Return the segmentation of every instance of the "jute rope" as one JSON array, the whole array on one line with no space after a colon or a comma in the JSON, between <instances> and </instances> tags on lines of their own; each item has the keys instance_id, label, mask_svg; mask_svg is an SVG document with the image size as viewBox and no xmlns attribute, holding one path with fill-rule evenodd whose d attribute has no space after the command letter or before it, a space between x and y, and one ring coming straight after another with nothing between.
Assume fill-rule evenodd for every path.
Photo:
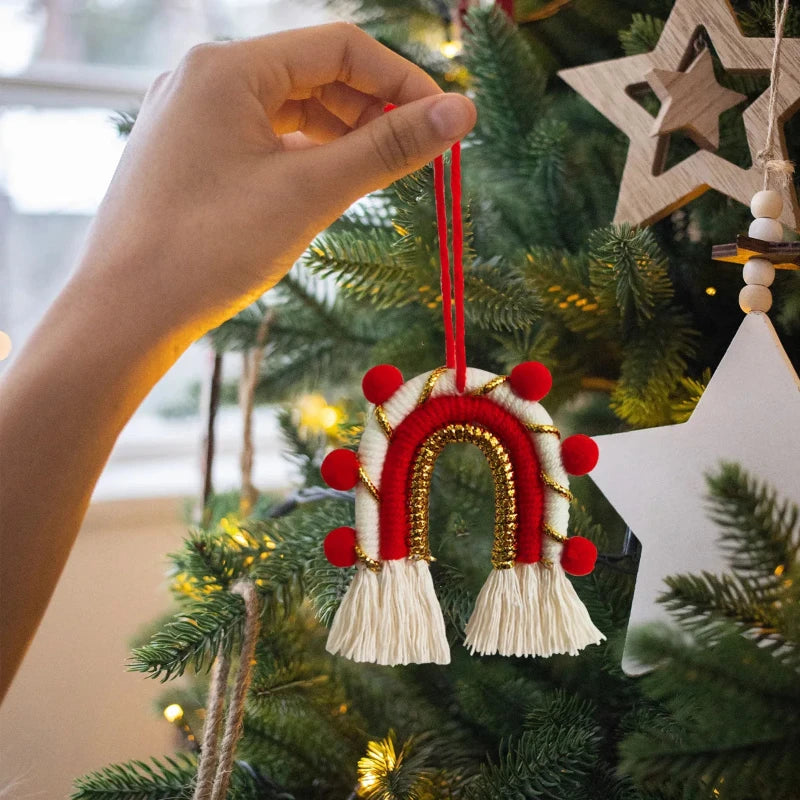
<instances>
[{"instance_id":1,"label":"jute rope","mask_svg":"<svg viewBox=\"0 0 800 800\"><path fill-rule=\"evenodd\" d=\"M774 140L775 130L777 123L777 113L776 109L780 74L780 52L789 4L789 0L775 0L774 35L774 44L770 78L770 90L768 110L768 124L765 145L757 154L757 163L763 170L763 189L768 189L771 177L776 176L779 185L786 185L794 172L794 166L791 161L774 158L776 151Z\"/></svg>"},{"instance_id":2,"label":"jute rope","mask_svg":"<svg viewBox=\"0 0 800 800\"><path fill-rule=\"evenodd\" d=\"M214 666L208 699L200 760L192 800L223 800L227 795L236 746L241 735L246 695L252 676L253 659L259 631L260 611L257 593L251 581L240 580L231 588L231 592L242 596L245 606L245 620L239 666L228 706L223 734L220 741L219 730L223 715L224 700L231 663L221 644Z\"/></svg>"}]
</instances>

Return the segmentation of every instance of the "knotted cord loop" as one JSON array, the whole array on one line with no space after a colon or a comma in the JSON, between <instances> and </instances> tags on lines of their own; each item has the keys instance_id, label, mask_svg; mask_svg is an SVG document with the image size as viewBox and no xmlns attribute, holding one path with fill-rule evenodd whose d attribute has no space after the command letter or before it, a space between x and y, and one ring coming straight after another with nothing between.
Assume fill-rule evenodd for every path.
<instances>
[{"instance_id":1,"label":"knotted cord loop","mask_svg":"<svg viewBox=\"0 0 800 800\"><path fill-rule=\"evenodd\" d=\"M763 189L768 190L771 176L778 176L780 185L786 185L794 172L794 166L791 161L775 159L774 135L777 122L777 93L780 76L780 52L789 4L789 0L775 0L774 32L775 36L770 78L770 90L768 110L768 123L764 147L756 154L756 162L763 170Z\"/></svg>"}]
</instances>

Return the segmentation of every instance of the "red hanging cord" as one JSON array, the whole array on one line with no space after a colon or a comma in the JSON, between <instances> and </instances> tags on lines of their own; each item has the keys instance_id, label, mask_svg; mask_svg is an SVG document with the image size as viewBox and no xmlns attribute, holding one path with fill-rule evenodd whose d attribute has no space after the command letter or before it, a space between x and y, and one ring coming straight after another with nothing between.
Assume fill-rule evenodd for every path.
<instances>
[{"instance_id":1,"label":"red hanging cord","mask_svg":"<svg viewBox=\"0 0 800 800\"><path fill-rule=\"evenodd\" d=\"M447 222L443 156L439 155L434 159L434 190L440 263L440 277L446 357L446 367L451 368L456 367L456 348L452 315L452 290L447 239Z\"/></svg>"},{"instance_id":2,"label":"red hanging cord","mask_svg":"<svg viewBox=\"0 0 800 800\"><path fill-rule=\"evenodd\" d=\"M446 358L446 367L456 370L456 388L459 393L464 392L466 381L465 326L464 317L463 234L461 168L461 142L456 142L451 149L451 161L450 178L453 264L453 277L451 281L448 245L444 158L440 155L434 159L434 191L440 264L440 280L442 297ZM385 113L397 107L393 104L385 104ZM455 327L453 321L453 306L455 306Z\"/></svg>"},{"instance_id":3,"label":"red hanging cord","mask_svg":"<svg viewBox=\"0 0 800 800\"><path fill-rule=\"evenodd\" d=\"M441 271L441 280L446 356L446 366L456 370L456 387L458 392L464 392L466 381L465 330L464 317L463 235L463 225L461 199L461 183L460 142L456 142L451 149L451 160L450 179L453 265L453 277L451 282L449 255L447 243L447 221L443 155L434 159L434 188ZM453 305L455 312L455 329L453 325Z\"/></svg>"},{"instance_id":4,"label":"red hanging cord","mask_svg":"<svg viewBox=\"0 0 800 800\"><path fill-rule=\"evenodd\" d=\"M456 386L459 393L464 392L466 380L466 368L464 302L463 245L463 225L461 196L461 146L459 141L452 146L451 155L451 172L452 236L454 283L456 365Z\"/></svg>"}]
</instances>

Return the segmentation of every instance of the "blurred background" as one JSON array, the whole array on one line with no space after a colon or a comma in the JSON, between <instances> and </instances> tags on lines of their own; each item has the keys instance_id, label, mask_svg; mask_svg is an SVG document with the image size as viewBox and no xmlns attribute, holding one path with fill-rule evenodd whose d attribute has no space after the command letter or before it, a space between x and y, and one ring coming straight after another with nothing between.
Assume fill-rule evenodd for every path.
<instances>
[{"instance_id":1,"label":"blurred background","mask_svg":"<svg viewBox=\"0 0 800 800\"><path fill-rule=\"evenodd\" d=\"M165 554L178 546L186 531L182 513L184 499L198 495L203 421L199 412L203 381L207 380L211 356L205 343L192 347L150 395L124 431L96 489L92 507L42 627L0 711L0 798L52 798L68 796L73 778L101 763L170 752L176 729L151 711L161 685L124 671L130 640L142 623L166 610ZM120 112L135 111L154 76L174 67L188 48L202 41L260 34L333 20L333 12L317 3L279 0L0 0L0 329L12 338L12 355L0 363L0 376L9 366L70 274L85 234L124 147L113 118ZM256 457L254 477L264 489L285 489L293 478L276 445L277 425L270 409L258 408L255 415ZM213 478L218 491L237 486L241 418L234 404L221 407L217 421L217 451ZM227 359L225 381L237 379L238 359Z\"/></svg>"}]
</instances>

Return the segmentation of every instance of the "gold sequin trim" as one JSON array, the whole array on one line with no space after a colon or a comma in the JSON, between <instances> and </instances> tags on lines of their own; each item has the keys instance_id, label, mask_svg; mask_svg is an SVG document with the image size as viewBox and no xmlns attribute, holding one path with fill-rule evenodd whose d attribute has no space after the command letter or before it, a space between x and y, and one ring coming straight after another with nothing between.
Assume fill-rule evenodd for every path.
<instances>
[{"instance_id":1,"label":"gold sequin trim","mask_svg":"<svg viewBox=\"0 0 800 800\"><path fill-rule=\"evenodd\" d=\"M554 425L532 423L524 422L524 426L533 433L543 433L556 435L559 438L561 438L560 430Z\"/></svg>"},{"instance_id":2,"label":"gold sequin trim","mask_svg":"<svg viewBox=\"0 0 800 800\"><path fill-rule=\"evenodd\" d=\"M541 565L548 569L553 569L554 562L551 559L547 558L541 558L538 563L543 564Z\"/></svg>"},{"instance_id":3,"label":"gold sequin trim","mask_svg":"<svg viewBox=\"0 0 800 800\"><path fill-rule=\"evenodd\" d=\"M361 465L359 467L359 478L364 485L377 502L380 502L379 492Z\"/></svg>"},{"instance_id":4,"label":"gold sequin trim","mask_svg":"<svg viewBox=\"0 0 800 800\"><path fill-rule=\"evenodd\" d=\"M540 472L540 477L547 486L571 502L574 500L574 496L567 487L559 483L547 474L544 472Z\"/></svg>"},{"instance_id":5,"label":"gold sequin trim","mask_svg":"<svg viewBox=\"0 0 800 800\"><path fill-rule=\"evenodd\" d=\"M482 386L475 389L470 393L475 396L480 396L488 394L508 380L508 376L503 375L495 377Z\"/></svg>"},{"instance_id":6,"label":"gold sequin trim","mask_svg":"<svg viewBox=\"0 0 800 800\"><path fill-rule=\"evenodd\" d=\"M391 439L393 432L391 425L385 412L382 405L377 405L374 410L375 416L384 433L388 439Z\"/></svg>"},{"instance_id":7,"label":"gold sequin trim","mask_svg":"<svg viewBox=\"0 0 800 800\"><path fill-rule=\"evenodd\" d=\"M382 563L371 558L370 558L356 542L355 549L358 560L362 562L366 568L374 572L378 572L382 570Z\"/></svg>"},{"instance_id":8,"label":"gold sequin trim","mask_svg":"<svg viewBox=\"0 0 800 800\"><path fill-rule=\"evenodd\" d=\"M494 479L495 497L495 514L494 537L491 560L495 569L513 568L516 556L517 512L516 493L513 470L509 452L492 432L478 425L454 423L447 425L429 436L418 449L411 473L409 499L409 558L430 561L429 534L429 498L432 478L436 460L447 444L458 442L475 444L487 458Z\"/></svg>"},{"instance_id":9,"label":"gold sequin trim","mask_svg":"<svg viewBox=\"0 0 800 800\"><path fill-rule=\"evenodd\" d=\"M543 526L544 533L556 541L563 543L567 541L567 536L558 532L557 530L547 523L545 522Z\"/></svg>"},{"instance_id":10,"label":"gold sequin trim","mask_svg":"<svg viewBox=\"0 0 800 800\"><path fill-rule=\"evenodd\" d=\"M448 368L444 366L434 369L428 377L425 383L417 401L417 406L423 405L429 398L436 384L441 376L446 373Z\"/></svg>"}]
</instances>

